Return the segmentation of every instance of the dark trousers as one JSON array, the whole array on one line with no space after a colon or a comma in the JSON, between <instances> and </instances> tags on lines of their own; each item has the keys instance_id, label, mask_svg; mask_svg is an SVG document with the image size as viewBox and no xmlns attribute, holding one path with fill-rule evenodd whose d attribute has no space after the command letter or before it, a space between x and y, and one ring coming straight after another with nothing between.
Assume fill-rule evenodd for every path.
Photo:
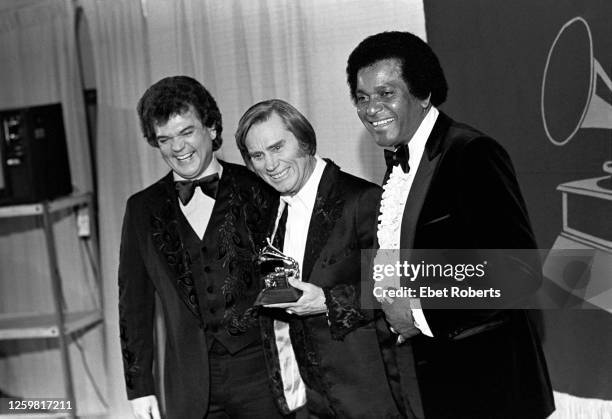
<instances>
[{"instance_id":1,"label":"dark trousers","mask_svg":"<svg viewBox=\"0 0 612 419\"><path fill-rule=\"evenodd\" d=\"M287 416L282 416L274 402L269 383L263 350L260 344L246 348L233 355L229 354L220 344L216 343L211 348L209 352L210 372L210 401L207 419L262 419L287 418Z\"/></svg>"}]
</instances>

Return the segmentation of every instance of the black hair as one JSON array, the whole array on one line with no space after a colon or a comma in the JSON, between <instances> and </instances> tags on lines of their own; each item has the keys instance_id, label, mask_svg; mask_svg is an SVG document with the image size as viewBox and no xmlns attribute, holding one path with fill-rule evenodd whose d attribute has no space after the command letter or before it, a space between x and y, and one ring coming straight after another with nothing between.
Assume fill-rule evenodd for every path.
<instances>
[{"instance_id":1,"label":"black hair","mask_svg":"<svg viewBox=\"0 0 612 419\"><path fill-rule=\"evenodd\" d=\"M222 145L222 118L218 107L212 95L196 80L187 76L173 76L164 78L149 87L139 101L137 108L142 132L148 143L154 147L158 147L155 134L155 126L165 124L172 116L183 114L192 108L204 127L214 128L217 136L213 139L212 150L216 152Z\"/></svg>"},{"instance_id":2,"label":"black hair","mask_svg":"<svg viewBox=\"0 0 612 419\"><path fill-rule=\"evenodd\" d=\"M365 39L353 50L348 59L346 71L351 96L354 102L356 101L357 75L360 70L370 66L381 60L390 59L398 59L402 69L402 78L409 88L411 94L420 99L425 99L431 94L431 102L435 107L441 104L446 100L448 88L444 74L437 57L429 45L413 34L408 32L391 31L375 34Z\"/></svg>"}]
</instances>

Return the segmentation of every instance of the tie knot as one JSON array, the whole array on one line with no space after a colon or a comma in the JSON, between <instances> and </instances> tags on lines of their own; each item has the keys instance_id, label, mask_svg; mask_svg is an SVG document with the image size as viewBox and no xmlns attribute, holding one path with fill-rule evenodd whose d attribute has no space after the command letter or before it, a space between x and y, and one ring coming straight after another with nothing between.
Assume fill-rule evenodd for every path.
<instances>
[{"instance_id":1,"label":"tie knot","mask_svg":"<svg viewBox=\"0 0 612 419\"><path fill-rule=\"evenodd\" d=\"M216 200L219 178L218 172L217 173L192 181L175 181L175 188L178 194L179 199L183 205L187 205L193 197L196 187L200 187L203 193Z\"/></svg>"},{"instance_id":2,"label":"tie knot","mask_svg":"<svg viewBox=\"0 0 612 419\"><path fill-rule=\"evenodd\" d=\"M286 204L287 207L291 206L295 201L295 198L291 196L281 196L280 199L282 201Z\"/></svg>"},{"instance_id":3,"label":"tie knot","mask_svg":"<svg viewBox=\"0 0 612 419\"><path fill-rule=\"evenodd\" d=\"M388 170L392 170L393 167L399 165L405 173L408 173L410 169L409 164L409 150L407 144L403 144L399 146L393 151L385 150L384 153L385 159Z\"/></svg>"}]
</instances>

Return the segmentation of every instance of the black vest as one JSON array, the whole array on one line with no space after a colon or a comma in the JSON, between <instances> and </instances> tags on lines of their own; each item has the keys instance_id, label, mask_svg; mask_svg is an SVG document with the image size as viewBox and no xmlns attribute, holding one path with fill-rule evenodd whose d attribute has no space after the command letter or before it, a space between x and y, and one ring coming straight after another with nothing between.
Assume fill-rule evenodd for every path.
<instances>
[{"instance_id":1,"label":"black vest","mask_svg":"<svg viewBox=\"0 0 612 419\"><path fill-rule=\"evenodd\" d=\"M181 230L190 234L184 234L183 240L191 259L191 265L199 306L200 313L209 349L216 340L232 354L246 347L260 343L261 335L258 319L258 309L253 307L253 303L262 287L254 266L255 255L263 242L269 222L268 198L261 202L262 197L252 195L254 191L261 195L257 184L248 189L249 182L240 176L236 177L235 166L224 164L224 170L215 204L203 238L199 239L180 210L179 223L183 224Z\"/></svg>"}]
</instances>

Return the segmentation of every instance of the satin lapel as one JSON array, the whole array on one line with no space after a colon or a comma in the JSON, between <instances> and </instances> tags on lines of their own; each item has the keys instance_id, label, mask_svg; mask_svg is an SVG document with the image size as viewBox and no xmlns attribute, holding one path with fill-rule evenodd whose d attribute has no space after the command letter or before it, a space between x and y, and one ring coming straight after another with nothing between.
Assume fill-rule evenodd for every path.
<instances>
[{"instance_id":1,"label":"satin lapel","mask_svg":"<svg viewBox=\"0 0 612 419\"><path fill-rule=\"evenodd\" d=\"M427 141L424 153L422 157L409 193L403 215L401 228L400 249L408 249L413 248L416 229L418 220L432 179L440 158L443 141L451 121L444 113L440 112L433 129Z\"/></svg>"},{"instance_id":2,"label":"satin lapel","mask_svg":"<svg viewBox=\"0 0 612 419\"><path fill-rule=\"evenodd\" d=\"M180 220L179 217L184 217L180 210L174 189L172 173L170 173L158 182L152 194L150 204L151 212L150 225L152 239L158 255L167 265L170 279L180 298L194 316L201 322L198 300L191 269L191 258L185 246L183 241L187 234L195 234L186 220Z\"/></svg>"},{"instance_id":3,"label":"satin lapel","mask_svg":"<svg viewBox=\"0 0 612 419\"><path fill-rule=\"evenodd\" d=\"M217 195L211 213L211 220L216 211L219 211L219 207L224 200L231 201L228 196L229 194L233 193L234 185L232 170L231 166L227 165L223 161L219 160L217 161L223 166L223 172L219 180ZM210 222L207 225L202 238L214 232L214 230L220 227Z\"/></svg>"},{"instance_id":4,"label":"satin lapel","mask_svg":"<svg viewBox=\"0 0 612 419\"><path fill-rule=\"evenodd\" d=\"M381 214L381 210L382 198L378 201L376 211L377 216L373 223L373 231L375 231L376 232L374 236L374 249L379 249L380 245L378 239L378 230L379 218ZM387 180L386 176L381 186L384 186Z\"/></svg>"},{"instance_id":5,"label":"satin lapel","mask_svg":"<svg viewBox=\"0 0 612 419\"><path fill-rule=\"evenodd\" d=\"M309 226L308 234L302 268L302 280L309 283L309 277L314 265L333 230L335 224L342 214L344 202L337 180L339 169L331 160L326 159L327 164L318 187L317 194Z\"/></svg>"},{"instance_id":6,"label":"satin lapel","mask_svg":"<svg viewBox=\"0 0 612 419\"><path fill-rule=\"evenodd\" d=\"M377 236L378 228L379 218L381 214L381 210L382 198L377 202L376 214L377 214L376 220L375 218L373 225L373 228L376 233L374 237L374 248L377 249L380 247L378 239L378 234ZM384 175L383 180L381 184L384 187L390 175L391 171L387 168Z\"/></svg>"}]
</instances>

